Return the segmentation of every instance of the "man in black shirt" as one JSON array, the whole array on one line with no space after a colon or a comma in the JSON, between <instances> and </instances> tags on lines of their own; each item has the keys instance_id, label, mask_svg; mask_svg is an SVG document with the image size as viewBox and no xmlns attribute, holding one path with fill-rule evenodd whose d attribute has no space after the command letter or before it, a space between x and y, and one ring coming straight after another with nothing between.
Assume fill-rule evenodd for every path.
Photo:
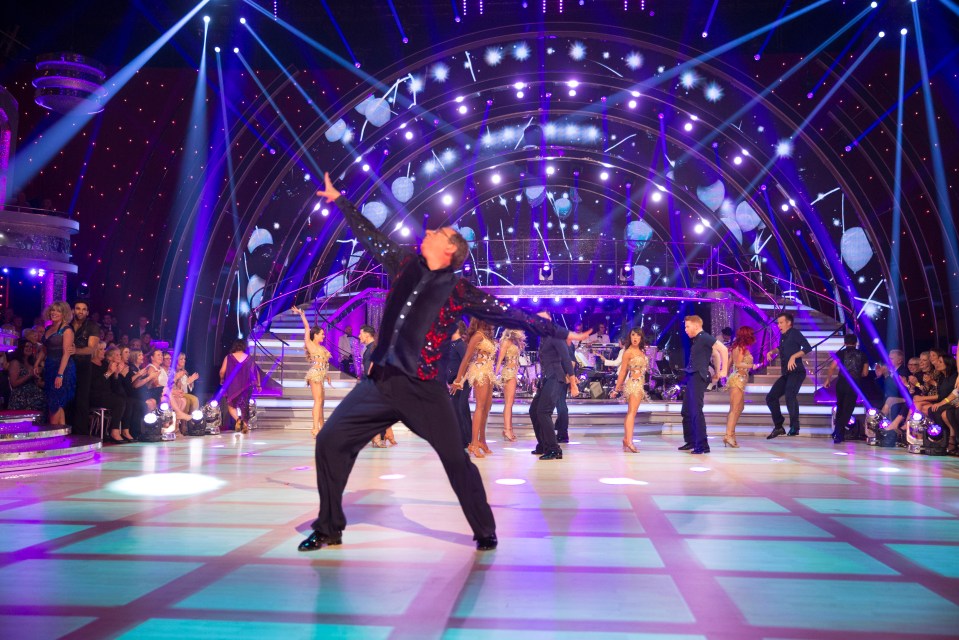
<instances>
[{"instance_id":1,"label":"man in black shirt","mask_svg":"<svg viewBox=\"0 0 959 640\"><path fill-rule=\"evenodd\" d=\"M694 454L703 454L711 452L707 440L704 410L704 396L707 384L710 380L709 366L714 357L718 360L713 378L714 383L727 375L728 361L728 351L725 346L703 330L703 320L700 316L692 315L685 318L685 332L691 340L691 344L688 362L686 368L686 389L683 399L682 413L685 444L679 450L690 450Z\"/></svg>"},{"instance_id":2,"label":"man in black shirt","mask_svg":"<svg viewBox=\"0 0 959 640\"><path fill-rule=\"evenodd\" d=\"M844 338L844 347L834 354L827 371L823 387L828 388L838 369L839 373L836 384L836 409L834 417L834 429L832 436L835 443L840 443L844 441L845 431L852 415L858 398L863 389L863 384L869 372L869 364L865 353L857 348L858 341L854 334L846 334Z\"/></svg>"},{"instance_id":3,"label":"man in black shirt","mask_svg":"<svg viewBox=\"0 0 959 640\"><path fill-rule=\"evenodd\" d=\"M382 265L391 282L379 330L380 337L373 351L369 379L361 381L339 404L314 442L320 507L318 517L312 524L313 533L298 546L302 552L340 544L347 523L341 500L353 463L368 440L398 420L431 445L437 453L472 530L478 551L496 548L495 523L478 469L473 465L462 446L457 420L445 381L442 359L458 319L467 314L499 325L566 339L567 330L514 308L484 292L454 272L468 256L468 245L461 235L449 227L427 231L420 247L420 255L401 247L369 221L333 185L327 174L324 188L316 194L334 202L365 249Z\"/></svg>"},{"instance_id":4,"label":"man in black shirt","mask_svg":"<svg viewBox=\"0 0 959 640\"><path fill-rule=\"evenodd\" d=\"M83 434L89 433L89 418L91 381L93 370L91 359L100 341L100 327L89 318L90 312L88 303L84 301L78 301L73 305L74 317L72 323L74 334L74 343L76 350L73 356L76 368L76 391L74 400L72 424L74 433Z\"/></svg>"},{"instance_id":5,"label":"man in black shirt","mask_svg":"<svg viewBox=\"0 0 959 640\"><path fill-rule=\"evenodd\" d=\"M784 395L790 422L789 436L797 436L800 430L798 394L802 384L806 377L806 372L802 358L811 351L811 346L799 330L793 327L794 316L790 313L785 312L777 315L777 325L781 333L780 346L767 354L766 361L771 362L778 352L781 362L781 376L773 385L766 397L766 402L772 416L774 427L766 439L772 439L785 434L784 421L778 399Z\"/></svg>"},{"instance_id":6,"label":"man in black shirt","mask_svg":"<svg viewBox=\"0 0 959 640\"><path fill-rule=\"evenodd\" d=\"M362 355L362 359L360 380L364 380L368 379L371 365L376 333L374 328L368 325L363 325L360 330L359 335L359 342L365 346Z\"/></svg>"},{"instance_id":7,"label":"man in black shirt","mask_svg":"<svg viewBox=\"0 0 959 640\"><path fill-rule=\"evenodd\" d=\"M533 424L537 445L532 453L540 456L540 460L562 459L563 455L562 450L558 443L552 419L552 413L560 401L564 402L567 386L574 398L579 394L569 349L565 339L561 337L545 337L540 341L539 354L539 362L541 370L540 388L530 405L529 414ZM550 316L549 312L543 311L537 315L548 320ZM568 441L568 432L565 439Z\"/></svg>"}]
</instances>

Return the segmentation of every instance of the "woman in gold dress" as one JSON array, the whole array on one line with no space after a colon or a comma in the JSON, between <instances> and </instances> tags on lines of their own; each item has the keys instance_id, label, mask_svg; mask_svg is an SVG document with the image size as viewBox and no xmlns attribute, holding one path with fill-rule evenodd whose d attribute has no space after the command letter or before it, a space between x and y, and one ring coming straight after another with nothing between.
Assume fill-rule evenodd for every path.
<instances>
[{"instance_id":1,"label":"woman in gold dress","mask_svg":"<svg viewBox=\"0 0 959 640\"><path fill-rule=\"evenodd\" d=\"M730 396L730 409L727 417L726 432L723 439L724 447L728 446L734 448L740 447L735 437L735 428L744 408L745 387L748 380L748 376L754 367L754 361L750 348L756 341L753 328L744 326L739 328L732 344L730 359L734 373L728 378L727 385Z\"/></svg>"},{"instance_id":2,"label":"woman in gold dress","mask_svg":"<svg viewBox=\"0 0 959 640\"><path fill-rule=\"evenodd\" d=\"M621 392L628 403L628 407L624 423L623 451L638 453L632 441L633 437L635 417L639 407L645 396L644 386L646 374L648 367L648 358L645 353L645 338L640 328L634 326L629 335L629 345L623 354L616 386L610 397L614 397Z\"/></svg>"},{"instance_id":3,"label":"woman in gold dress","mask_svg":"<svg viewBox=\"0 0 959 640\"><path fill-rule=\"evenodd\" d=\"M497 378L503 389L504 398L503 419L504 423L503 436L505 440L512 442L517 441L512 426L512 411L518 382L517 378L519 366L519 357L525 348L525 333L520 330L508 330L503 333L500 341L497 365L498 374Z\"/></svg>"},{"instance_id":4,"label":"woman in gold dress","mask_svg":"<svg viewBox=\"0 0 959 640\"><path fill-rule=\"evenodd\" d=\"M496 346L492 339L493 331L492 325L484 321L474 318L469 326L467 351L465 355L453 384L453 388L461 388L464 380L468 381L473 388L476 407L472 417L472 437L468 450L474 457L481 458L491 453L486 442L486 425L492 402L492 391L495 380L494 365L496 354Z\"/></svg>"},{"instance_id":5,"label":"woman in gold dress","mask_svg":"<svg viewBox=\"0 0 959 640\"><path fill-rule=\"evenodd\" d=\"M299 315L303 323L304 329L304 347L307 358L311 365L305 377L313 398L311 435L315 438L323 426L324 420L323 412L324 400L324 382L332 386L329 376L329 361L332 354L323 345L325 338L325 331L319 327L311 328L303 310L297 307L293 307L293 312Z\"/></svg>"}]
</instances>

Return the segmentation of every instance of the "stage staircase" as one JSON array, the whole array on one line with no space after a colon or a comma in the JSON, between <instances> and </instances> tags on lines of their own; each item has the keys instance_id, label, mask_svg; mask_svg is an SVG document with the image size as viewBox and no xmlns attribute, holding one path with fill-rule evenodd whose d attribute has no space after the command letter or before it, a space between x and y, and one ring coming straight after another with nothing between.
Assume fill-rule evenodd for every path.
<instances>
[{"instance_id":1,"label":"stage staircase","mask_svg":"<svg viewBox=\"0 0 959 640\"><path fill-rule=\"evenodd\" d=\"M295 314L283 314L274 318L271 324L271 333L258 341L267 351L257 351L256 362L263 371L272 370L282 395L264 393L257 397L259 428L310 429L313 400L304 378L309 366L303 352L303 331L301 322ZM805 360L809 374L800 391L802 435L828 436L831 431L832 404L815 401L823 393L817 380L825 370L829 355L843 345L841 336L829 337L838 326L835 320L807 307L790 304L785 308L796 314L795 326L802 331L813 346L825 339ZM626 404L609 400L569 399L572 435L603 435L621 432ZM768 369L757 372L747 386L746 407L737 430L740 435L766 435L772 427L764 396L778 377L778 359ZM636 424L636 434L682 434L681 402L666 402L649 400L642 405ZM728 410L728 393L722 389L706 393L705 413L710 434L723 434ZM326 387L324 413L328 417L339 402L357 383L353 376L331 369L333 388ZM519 395L514 405L514 426L522 437L533 437L528 413L530 398ZM491 433L497 434L502 426L502 402L496 398L487 423ZM776 309L771 305L758 305L771 316ZM276 355L283 353L282 367L276 367ZM777 328L772 324L769 329L778 336Z\"/></svg>"}]
</instances>

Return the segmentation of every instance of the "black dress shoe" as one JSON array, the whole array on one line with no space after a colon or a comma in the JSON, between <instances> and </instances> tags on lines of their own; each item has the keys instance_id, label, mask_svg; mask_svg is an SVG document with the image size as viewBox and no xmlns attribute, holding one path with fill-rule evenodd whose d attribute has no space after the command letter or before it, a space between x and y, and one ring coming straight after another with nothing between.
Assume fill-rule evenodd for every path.
<instances>
[{"instance_id":1,"label":"black dress shoe","mask_svg":"<svg viewBox=\"0 0 959 640\"><path fill-rule=\"evenodd\" d=\"M708 447L704 447L702 448L696 448L692 449L690 453L695 455L706 454L710 453L710 449Z\"/></svg>"},{"instance_id":2,"label":"black dress shoe","mask_svg":"<svg viewBox=\"0 0 959 640\"><path fill-rule=\"evenodd\" d=\"M483 551L494 550L498 544L497 535L493 534L491 536L476 538L476 549L479 551Z\"/></svg>"},{"instance_id":3,"label":"black dress shoe","mask_svg":"<svg viewBox=\"0 0 959 640\"><path fill-rule=\"evenodd\" d=\"M324 545L330 546L334 546L342 544L342 533L332 536L326 536L314 531L310 536L299 544L298 551L304 552L318 550Z\"/></svg>"},{"instance_id":4,"label":"black dress shoe","mask_svg":"<svg viewBox=\"0 0 959 640\"><path fill-rule=\"evenodd\" d=\"M686 451L690 450L694 448L694 445L690 443L687 443L677 448L681 451Z\"/></svg>"},{"instance_id":5,"label":"black dress shoe","mask_svg":"<svg viewBox=\"0 0 959 640\"><path fill-rule=\"evenodd\" d=\"M563 457L563 453L561 450L559 451L548 452L540 456L539 460L561 460Z\"/></svg>"},{"instance_id":6,"label":"black dress shoe","mask_svg":"<svg viewBox=\"0 0 959 640\"><path fill-rule=\"evenodd\" d=\"M787 434L784 428L780 426L776 426L772 431L765 439L772 439Z\"/></svg>"},{"instance_id":7,"label":"black dress shoe","mask_svg":"<svg viewBox=\"0 0 959 640\"><path fill-rule=\"evenodd\" d=\"M560 443L569 443L569 438L567 437L563 438L557 438L557 442Z\"/></svg>"},{"instance_id":8,"label":"black dress shoe","mask_svg":"<svg viewBox=\"0 0 959 640\"><path fill-rule=\"evenodd\" d=\"M788 431L787 436L797 436L799 432L799 428L792 429L792 428Z\"/></svg>"},{"instance_id":9,"label":"black dress shoe","mask_svg":"<svg viewBox=\"0 0 959 640\"><path fill-rule=\"evenodd\" d=\"M834 437L833 440L834 444L839 444L844 442L844 438L840 437Z\"/></svg>"},{"instance_id":10,"label":"black dress shoe","mask_svg":"<svg viewBox=\"0 0 959 640\"><path fill-rule=\"evenodd\" d=\"M541 447L537 447L529 453L536 455L542 455L546 452Z\"/></svg>"}]
</instances>

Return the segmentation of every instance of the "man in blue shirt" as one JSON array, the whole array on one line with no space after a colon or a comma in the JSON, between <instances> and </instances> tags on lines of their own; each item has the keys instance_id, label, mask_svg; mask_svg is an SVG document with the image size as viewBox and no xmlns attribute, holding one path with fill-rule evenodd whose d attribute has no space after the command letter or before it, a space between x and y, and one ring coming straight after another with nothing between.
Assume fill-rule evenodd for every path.
<instances>
[{"instance_id":1,"label":"man in blue shirt","mask_svg":"<svg viewBox=\"0 0 959 640\"><path fill-rule=\"evenodd\" d=\"M704 396L707 384L710 380L709 366L714 357L718 360L715 370L717 374L712 378L714 383L727 376L728 358L728 350L723 343L704 331L702 318L695 315L685 317L685 331L691 342L689 357L685 370L687 375L682 411L685 444L679 450L690 450L694 454L704 454L710 452L707 439L704 412Z\"/></svg>"},{"instance_id":2,"label":"man in blue shirt","mask_svg":"<svg viewBox=\"0 0 959 640\"><path fill-rule=\"evenodd\" d=\"M802 384L806 377L806 372L802 358L811 351L811 346L801 332L793 327L794 315L785 311L777 316L777 325L781 333L780 346L767 354L766 361L771 362L779 354L781 362L781 376L773 385L766 397L766 402L772 416L774 427L766 439L772 439L785 434L784 420L778 400L784 395L790 422L789 436L797 436L800 430L798 394Z\"/></svg>"}]
</instances>

